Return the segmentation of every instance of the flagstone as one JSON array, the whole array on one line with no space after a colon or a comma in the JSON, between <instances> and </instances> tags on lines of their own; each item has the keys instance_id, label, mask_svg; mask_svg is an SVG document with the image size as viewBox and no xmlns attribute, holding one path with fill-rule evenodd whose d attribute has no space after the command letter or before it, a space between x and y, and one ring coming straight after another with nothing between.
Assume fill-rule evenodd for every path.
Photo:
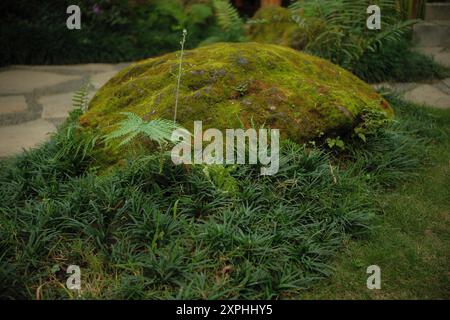
<instances>
[{"instance_id":1,"label":"flagstone","mask_svg":"<svg viewBox=\"0 0 450 320\"><path fill-rule=\"evenodd\" d=\"M74 80L81 80L81 76L71 75L63 75L46 72L23 70L13 70L15 69L0 72L0 94L6 94L29 93L36 89L53 86Z\"/></svg>"},{"instance_id":2,"label":"flagstone","mask_svg":"<svg viewBox=\"0 0 450 320\"><path fill-rule=\"evenodd\" d=\"M36 147L47 140L50 134L56 130L56 127L51 123L43 119L39 119L37 120L31 121L17 125L13 125L0 127L0 157L5 157L21 153L25 149L30 149Z\"/></svg>"},{"instance_id":3,"label":"flagstone","mask_svg":"<svg viewBox=\"0 0 450 320\"><path fill-rule=\"evenodd\" d=\"M27 104L24 96L2 96L4 97L0 97L0 115L18 113L25 112L27 109Z\"/></svg>"}]
</instances>

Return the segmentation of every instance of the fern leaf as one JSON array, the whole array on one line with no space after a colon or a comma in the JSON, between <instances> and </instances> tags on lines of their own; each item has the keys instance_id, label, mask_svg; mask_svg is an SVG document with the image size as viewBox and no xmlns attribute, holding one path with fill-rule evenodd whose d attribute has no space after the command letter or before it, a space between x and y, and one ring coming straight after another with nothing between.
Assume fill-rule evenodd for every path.
<instances>
[{"instance_id":1,"label":"fern leaf","mask_svg":"<svg viewBox=\"0 0 450 320\"><path fill-rule=\"evenodd\" d=\"M142 123L143 125L143 121L140 117L133 113L126 112L122 112L121 114L126 116L127 118L119 123L119 128L110 133L104 137L106 141L109 141L115 139L120 138L133 133L133 132L137 132L139 133Z\"/></svg>"},{"instance_id":2,"label":"fern leaf","mask_svg":"<svg viewBox=\"0 0 450 320\"><path fill-rule=\"evenodd\" d=\"M213 3L216 13L218 21L218 25L226 32L230 32L238 30L242 27L242 21L235 7L231 5L229 1L225 0L214 0Z\"/></svg>"},{"instance_id":3,"label":"fern leaf","mask_svg":"<svg viewBox=\"0 0 450 320\"><path fill-rule=\"evenodd\" d=\"M72 105L74 109L80 109L84 112L87 108L88 102L88 92L89 84L84 84L79 90L75 92L72 98Z\"/></svg>"},{"instance_id":4,"label":"fern leaf","mask_svg":"<svg viewBox=\"0 0 450 320\"><path fill-rule=\"evenodd\" d=\"M122 112L121 114L127 117L119 123L117 129L110 133L104 136L106 142L117 139L124 138L118 145L121 146L128 144L136 138L141 135L160 144L167 142L172 142L172 132L177 129L182 129L179 125L172 121L164 119L156 119L146 122L137 115L129 112Z\"/></svg>"},{"instance_id":5,"label":"fern leaf","mask_svg":"<svg viewBox=\"0 0 450 320\"><path fill-rule=\"evenodd\" d=\"M155 141L159 143L166 142L171 142L172 132L180 127L172 121L170 121L163 119L155 119L143 125L141 130L143 134Z\"/></svg>"}]
</instances>

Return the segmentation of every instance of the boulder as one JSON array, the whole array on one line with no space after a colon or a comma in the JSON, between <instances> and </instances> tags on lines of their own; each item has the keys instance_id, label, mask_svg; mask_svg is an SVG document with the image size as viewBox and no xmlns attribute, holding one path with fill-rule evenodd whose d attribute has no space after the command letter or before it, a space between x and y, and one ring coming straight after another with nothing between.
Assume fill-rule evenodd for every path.
<instances>
[{"instance_id":1,"label":"boulder","mask_svg":"<svg viewBox=\"0 0 450 320\"><path fill-rule=\"evenodd\" d=\"M367 84L349 72L323 59L282 46L256 43L219 43L185 52L180 90L177 122L192 132L194 121L203 120L203 129L216 128L221 130L245 127L262 126L279 129L282 138L288 138L299 143L306 142L323 134L344 132L350 130L361 122L363 114L369 110L379 110L389 117L394 114L388 103ZM99 90L90 103L88 110L81 118L81 123L87 128L97 129L104 133L114 130L114 125L124 117L120 112L132 112L148 120L158 118L173 119L179 59L179 52L165 55L137 62L124 69L110 80Z\"/></svg>"}]
</instances>

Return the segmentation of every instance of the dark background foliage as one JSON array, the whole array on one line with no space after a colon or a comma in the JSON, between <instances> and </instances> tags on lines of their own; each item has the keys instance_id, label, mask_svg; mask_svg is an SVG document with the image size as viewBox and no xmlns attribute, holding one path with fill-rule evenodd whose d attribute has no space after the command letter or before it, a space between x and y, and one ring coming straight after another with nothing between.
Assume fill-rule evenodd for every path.
<instances>
[{"instance_id":1,"label":"dark background foliage","mask_svg":"<svg viewBox=\"0 0 450 320\"><path fill-rule=\"evenodd\" d=\"M186 8L180 1L172 0L159 1L155 0L139 1L117 0L57 0L43 1L3 0L0 4L0 11L3 15L0 24L1 65L18 64L50 64L94 62L114 62L135 60L178 49L181 29L188 28L189 32L188 48L195 46L212 31L213 11L207 4L195 3ZM66 12L67 7L72 4L79 5L81 10L81 30L67 30L66 21L69 16Z\"/></svg>"}]
</instances>

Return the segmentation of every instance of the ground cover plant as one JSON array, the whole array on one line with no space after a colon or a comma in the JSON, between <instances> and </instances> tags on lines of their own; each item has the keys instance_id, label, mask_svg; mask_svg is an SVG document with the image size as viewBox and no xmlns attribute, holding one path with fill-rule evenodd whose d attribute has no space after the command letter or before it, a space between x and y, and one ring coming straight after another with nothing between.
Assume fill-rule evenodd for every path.
<instances>
[{"instance_id":1,"label":"ground cover plant","mask_svg":"<svg viewBox=\"0 0 450 320\"><path fill-rule=\"evenodd\" d=\"M416 177L405 183L400 184L386 192L382 189L375 196L382 210L375 228L369 237L361 241L350 242L345 245L341 255L334 260L334 275L300 296L304 299L448 299L450 292L450 278L448 274L448 266L450 262L450 239L449 235L450 221L449 203L450 197L449 181L450 135L450 111L418 107L410 104L401 103L397 109L397 116L404 125L415 131L415 136L426 142L427 161L425 166L416 172ZM382 274L382 290L368 290L360 284L367 278L366 267L374 263L380 266Z\"/></svg>"},{"instance_id":2,"label":"ground cover plant","mask_svg":"<svg viewBox=\"0 0 450 320\"><path fill-rule=\"evenodd\" d=\"M382 47L376 52L371 52L363 56L360 61L353 65L352 72L359 77L370 83L374 83L387 81L400 82L407 82L422 81L428 79L444 79L450 76L450 69L439 64L430 57L413 50L412 45L406 38L402 40Z\"/></svg>"},{"instance_id":3,"label":"ground cover plant","mask_svg":"<svg viewBox=\"0 0 450 320\"><path fill-rule=\"evenodd\" d=\"M174 166L166 153L135 155L108 172L97 172L95 146L100 139L78 129L79 109L49 142L40 148L1 163L0 183L1 205L0 210L1 228L0 285L3 298L128 298L292 298L332 272L331 262L347 240L363 237L373 226L380 209L374 196L377 190L382 190L412 176L421 164L426 144L423 133L403 118L369 132L365 144L361 139L342 137L346 146L345 151L330 150L327 146L299 145L287 140L283 143L280 170L276 176L260 176L256 166ZM80 294L65 289L66 269L69 264L77 264L82 268L83 290ZM392 99L393 108L408 108L403 103Z\"/></svg>"}]
</instances>

